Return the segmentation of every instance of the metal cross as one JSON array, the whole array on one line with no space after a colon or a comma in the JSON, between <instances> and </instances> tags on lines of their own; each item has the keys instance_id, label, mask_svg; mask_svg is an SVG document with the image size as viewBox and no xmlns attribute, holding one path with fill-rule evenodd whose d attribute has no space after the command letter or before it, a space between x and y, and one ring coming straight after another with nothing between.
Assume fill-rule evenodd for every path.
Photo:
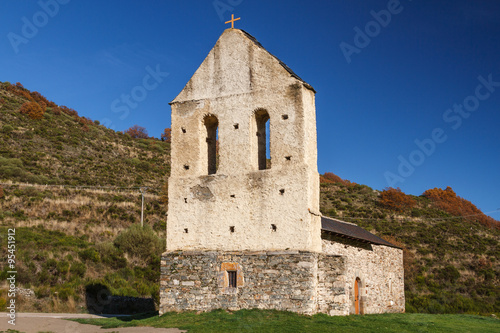
<instances>
[{"instance_id":1,"label":"metal cross","mask_svg":"<svg viewBox=\"0 0 500 333\"><path fill-rule=\"evenodd\" d=\"M234 14L231 15L231 20L225 22L225 24L231 23L231 28L234 28L234 22L241 19L242 18L238 18L234 19Z\"/></svg>"}]
</instances>

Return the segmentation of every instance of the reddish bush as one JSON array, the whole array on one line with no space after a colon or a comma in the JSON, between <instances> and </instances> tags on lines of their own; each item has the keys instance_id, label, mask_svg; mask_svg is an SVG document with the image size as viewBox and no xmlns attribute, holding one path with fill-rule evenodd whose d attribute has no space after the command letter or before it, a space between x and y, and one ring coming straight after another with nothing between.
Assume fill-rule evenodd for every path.
<instances>
[{"instance_id":1,"label":"reddish bush","mask_svg":"<svg viewBox=\"0 0 500 333\"><path fill-rule=\"evenodd\" d=\"M494 227L498 229L500 228L500 224L494 219L486 215L469 201L457 196L450 186L444 190L439 188L437 188L426 190L423 195L431 200L436 207L445 211L455 216L461 216L470 221L477 221L482 224L489 227Z\"/></svg>"},{"instance_id":2,"label":"reddish bush","mask_svg":"<svg viewBox=\"0 0 500 333\"><path fill-rule=\"evenodd\" d=\"M0 199L4 198L4 192L2 187L0 184Z\"/></svg>"},{"instance_id":3,"label":"reddish bush","mask_svg":"<svg viewBox=\"0 0 500 333\"><path fill-rule=\"evenodd\" d=\"M132 138L141 138L146 139L149 137L148 134L147 130L143 127L136 125L135 125L131 127L123 133L129 134Z\"/></svg>"},{"instance_id":4,"label":"reddish bush","mask_svg":"<svg viewBox=\"0 0 500 333\"><path fill-rule=\"evenodd\" d=\"M44 111L45 112L47 108L47 104L43 101L39 101L37 102Z\"/></svg>"},{"instance_id":5,"label":"reddish bush","mask_svg":"<svg viewBox=\"0 0 500 333\"><path fill-rule=\"evenodd\" d=\"M170 143L171 141L171 128L165 128L164 133L161 134L161 140Z\"/></svg>"},{"instance_id":6,"label":"reddish bush","mask_svg":"<svg viewBox=\"0 0 500 333\"><path fill-rule=\"evenodd\" d=\"M5 90L6 90L12 93L17 96L24 98L28 100L33 101L33 97L30 94L28 90L23 87L20 83L15 84L17 85L10 84L6 86L5 85Z\"/></svg>"},{"instance_id":7,"label":"reddish bush","mask_svg":"<svg viewBox=\"0 0 500 333\"><path fill-rule=\"evenodd\" d=\"M339 183L348 186L353 186L357 184L349 181L350 180L345 180L334 174L330 172L327 172L323 174L325 175L320 175L320 183Z\"/></svg>"},{"instance_id":8,"label":"reddish bush","mask_svg":"<svg viewBox=\"0 0 500 333\"><path fill-rule=\"evenodd\" d=\"M381 193L379 199L379 203L387 208L392 209L398 211L402 211L413 208L416 204L416 200L402 192L400 188L395 189L393 188L386 188Z\"/></svg>"},{"instance_id":9,"label":"reddish bush","mask_svg":"<svg viewBox=\"0 0 500 333\"><path fill-rule=\"evenodd\" d=\"M60 108L57 106L53 107L52 106L51 112L56 115L61 115L61 111L62 112Z\"/></svg>"},{"instance_id":10,"label":"reddish bush","mask_svg":"<svg viewBox=\"0 0 500 333\"><path fill-rule=\"evenodd\" d=\"M63 106L58 107L62 110L61 111L71 116L79 117L78 112L73 109L63 105Z\"/></svg>"},{"instance_id":11,"label":"reddish bush","mask_svg":"<svg viewBox=\"0 0 500 333\"><path fill-rule=\"evenodd\" d=\"M41 119L43 116L45 111L38 103L34 102L26 102L21 106L20 111L22 114L26 114L32 119Z\"/></svg>"}]
</instances>

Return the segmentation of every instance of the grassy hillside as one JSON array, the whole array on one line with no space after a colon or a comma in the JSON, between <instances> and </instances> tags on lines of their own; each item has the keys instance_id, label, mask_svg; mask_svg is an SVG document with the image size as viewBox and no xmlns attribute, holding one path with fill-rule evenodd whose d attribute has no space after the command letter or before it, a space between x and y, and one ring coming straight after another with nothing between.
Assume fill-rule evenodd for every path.
<instances>
[{"instance_id":1,"label":"grassy hillside","mask_svg":"<svg viewBox=\"0 0 500 333\"><path fill-rule=\"evenodd\" d=\"M158 298L159 278L159 256L162 251L165 237L165 193L162 188L169 173L170 144L156 139L134 139L128 135L110 130L66 107L57 105L35 92L31 92L18 85L3 83L0 87L0 184L0 235L2 251L6 251L6 228L16 226L18 287L33 290L34 296L28 290L19 299L20 309L27 311L85 311L85 287L91 285L105 285L113 295ZM395 193L399 201L387 200L385 193L335 177L321 177L321 211L325 215L353 222L405 248L405 281L408 312L453 313L500 313L500 251L499 244L500 234L497 221L483 216L474 206L447 190L432 190L425 196L416 197ZM143 231L136 228L140 220L141 196L138 187L146 187L144 221L147 228ZM0 310L7 300L5 290L6 261L1 258L0 279L4 284L0 292ZM457 207L467 214L456 215ZM137 243L149 246L136 247Z\"/></svg>"},{"instance_id":2,"label":"grassy hillside","mask_svg":"<svg viewBox=\"0 0 500 333\"><path fill-rule=\"evenodd\" d=\"M407 312L456 313L500 313L500 255L498 222L491 226L482 225L479 218L457 217L436 207L430 199L423 196L405 196L414 201L413 207L396 210L383 204L381 192L374 190L367 186L345 182L321 183L321 209L323 214L355 223L368 230L404 248L406 308Z\"/></svg>"},{"instance_id":3,"label":"grassy hillside","mask_svg":"<svg viewBox=\"0 0 500 333\"><path fill-rule=\"evenodd\" d=\"M160 189L170 168L169 162L170 144L156 139L134 139L128 135L108 129L96 122L80 116L75 110L62 106L46 106L46 110L40 119L32 119L30 114L21 113L21 106L25 103L36 100L32 96L38 97L40 104L45 105L52 102L19 86L14 86L7 83L0 83L0 179L39 184L97 185L108 186L149 186Z\"/></svg>"},{"instance_id":4,"label":"grassy hillside","mask_svg":"<svg viewBox=\"0 0 500 333\"><path fill-rule=\"evenodd\" d=\"M34 296L28 291L18 295L18 310L31 311L85 311L85 286L99 283L107 286L113 295L158 298L159 280L159 254L164 250L166 206L160 197L170 169L169 160L170 144L156 139L134 139L128 135L108 129L89 119L79 116L76 111L49 101L37 93L30 92L21 86L4 83L0 85L0 184L0 238L3 253L7 253L7 226L16 228L18 287L34 290ZM122 237L128 233L136 238L144 236L150 245L160 240L161 247L133 250ZM152 235L143 235L130 228L140 222L141 196L139 187L145 187L144 224L154 231ZM2 287L0 294L0 309L4 308L6 299L6 258L2 258L0 276ZM22 106L34 101L45 109L41 118L22 112ZM146 256L151 249L155 254Z\"/></svg>"}]
</instances>

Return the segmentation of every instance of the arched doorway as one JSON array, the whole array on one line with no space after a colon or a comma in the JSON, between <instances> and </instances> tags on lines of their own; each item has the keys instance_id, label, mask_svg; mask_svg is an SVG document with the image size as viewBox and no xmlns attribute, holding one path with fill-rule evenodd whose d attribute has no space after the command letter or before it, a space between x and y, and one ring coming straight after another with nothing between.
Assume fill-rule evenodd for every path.
<instances>
[{"instance_id":1,"label":"arched doorway","mask_svg":"<svg viewBox=\"0 0 500 333\"><path fill-rule=\"evenodd\" d=\"M361 281L360 281L359 277L355 279L354 294L355 310L355 314L360 314L360 285Z\"/></svg>"}]
</instances>

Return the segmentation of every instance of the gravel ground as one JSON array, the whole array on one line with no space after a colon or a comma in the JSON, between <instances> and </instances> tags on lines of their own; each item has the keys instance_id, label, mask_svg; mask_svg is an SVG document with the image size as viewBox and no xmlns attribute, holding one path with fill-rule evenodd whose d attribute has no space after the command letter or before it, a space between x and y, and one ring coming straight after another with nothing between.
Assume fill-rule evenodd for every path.
<instances>
[{"instance_id":1,"label":"gravel ground","mask_svg":"<svg viewBox=\"0 0 500 333\"><path fill-rule=\"evenodd\" d=\"M102 318L102 316L87 314L63 314L27 313L20 313L16 314L16 324L15 326L8 323L7 313L0 313L0 332L10 329L25 333L51 332L58 333L106 333L110 332L129 333L176 333L187 332L174 328L167 328L134 327L126 328L102 329L98 326L81 324L63 319L64 318Z\"/></svg>"}]
</instances>

